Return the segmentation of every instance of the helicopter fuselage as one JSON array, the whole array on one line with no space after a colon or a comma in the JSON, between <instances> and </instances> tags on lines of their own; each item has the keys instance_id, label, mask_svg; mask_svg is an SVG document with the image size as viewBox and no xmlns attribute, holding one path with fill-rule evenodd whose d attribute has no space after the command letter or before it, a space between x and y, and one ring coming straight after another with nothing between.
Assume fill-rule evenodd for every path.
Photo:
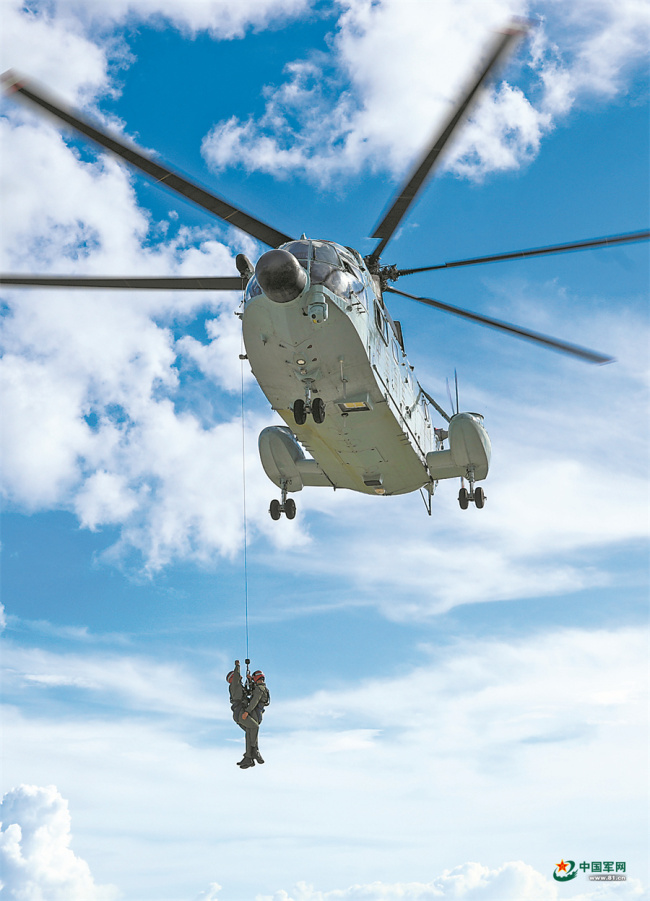
<instances>
[{"instance_id":1,"label":"helicopter fuselage","mask_svg":"<svg viewBox=\"0 0 650 901\"><path fill-rule=\"evenodd\" d=\"M308 484L319 484L371 494L390 495L403 494L427 486L431 494L435 484L427 467L427 455L441 446L431 422L429 410L405 353L399 324L394 323L383 303L381 287L356 252L331 242L303 240L282 246L297 257L308 277L304 289L289 302L276 302L265 295L255 276L248 282L242 319L244 342L251 369L271 405L319 467L303 467L303 477L291 479L292 469L281 464L282 444L291 451L287 429L264 435L259 447L266 472L279 487L283 479L291 492ZM312 414L301 423L295 413L296 400L315 410L319 398L328 414L320 422Z\"/></svg>"}]
</instances>

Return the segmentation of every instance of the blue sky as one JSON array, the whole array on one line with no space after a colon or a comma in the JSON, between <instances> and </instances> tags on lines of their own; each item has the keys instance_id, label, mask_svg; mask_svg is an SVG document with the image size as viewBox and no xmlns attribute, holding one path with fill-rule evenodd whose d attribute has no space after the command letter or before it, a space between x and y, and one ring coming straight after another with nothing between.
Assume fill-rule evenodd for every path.
<instances>
[{"instance_id":1,"label":"blue sky","mask_svg":"<svg viewBox=\"0 0 650 901\"><path fill-rule=\"evenodd\" d=\"M459 510L456 483L439 485L430 519L418 495L381 499L309 488L297 495L297 520L272 523L267 504L276 494L257 457L257 433L276 419L248 370L244 372L251 657L266 673L273 700L260 737L266 765L240 773L241 734L230 719L224 674L245 652L239 338L236 295L6 291L3 295L3 462L2 579L5 724L1 845L6 893L78 901L328 901L360 898L525 901L640 899L647 893L648 245L416 275L398 286L613 354L616 364L593 367L395 298L389 303L422 386L446 404L445 380L458 368L462 407L483 412L494 450L485 510ZM382 258L404 267L643 229L648 217L647 9L633 0L528 4L499 0L310 3L306 0L126 0L103 7L78 0L23 4L4 0L1 63L35 77L74 104L275 227L372 250L369 235L409 165L471 73L493 30L517 13L538 23L466 127ZM264 247L142 180L17 104L2 100L3 271L115 274L229 275L240 250L255 260ZM580 877L560 887L551 876L560 859L626 862L627 882L605 886Z\"/></svg>"}]
</instances>

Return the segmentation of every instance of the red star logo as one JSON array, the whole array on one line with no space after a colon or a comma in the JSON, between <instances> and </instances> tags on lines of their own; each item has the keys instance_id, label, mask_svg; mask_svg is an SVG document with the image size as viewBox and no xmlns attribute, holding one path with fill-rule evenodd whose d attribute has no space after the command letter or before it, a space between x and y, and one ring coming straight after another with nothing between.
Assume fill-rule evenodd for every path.
<instances>
[{"instance_id":1,"label":"red star logo","mask_svg":"<svg viewBox=\"0 0 650 901\"><path fill-rule=\"evenodd\" d=\"M568 865L562 860L561 864L556 864L556 867L558 871L566 872L567 871L567 867Z\"/></svg>"}]
</instances>

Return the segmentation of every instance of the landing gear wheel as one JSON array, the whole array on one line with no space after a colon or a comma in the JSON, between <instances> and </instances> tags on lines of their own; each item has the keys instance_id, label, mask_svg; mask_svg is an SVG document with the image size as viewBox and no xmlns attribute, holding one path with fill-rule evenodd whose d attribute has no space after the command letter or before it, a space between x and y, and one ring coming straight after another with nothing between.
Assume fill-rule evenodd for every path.
<instances>
[{"instance_id":1,"label":"landing gear wheel","mask_svg":"<svg viewBox=\"0 0 650 901\"><path fill-rule=\"evenodd\" d=\"M317 397L312 400L311 409L313 419L315 423L319 424L324 421L326 412L325 408L325 404L321 397Z\"/></svg>"},{"instance_id":2,"label":"landing gear wheel","mask_svg":"<svg viewBox=\"0 0 650 901\"><path fill-rule=\"evenodd\" d=\"M288 498L285 503L285 507L284 511L287 519L292 520L296 517L296 505L294 499Z\"/></svg>"},{"instance_id":3,"label":"landing gear wheel","mask_svg":"<svg viewBox=\"0 0 650 901\"><path fill-rule=\"evenodd\" d=\"M279 520L281 514L280 503L277 499L273 499L270 503L269 511L271 518L275 521Z\"/></svg>"},{"instance_id":4,"label":"landing gear wheel","mask_svg":"<svg viewBox=\"0 0 650 901\"><path fill-rule=\"evenodd\" d=\"M484 507L485 499L484 490L480 487L476 487L474 494L474 498L475 504L478 509L482 509Z\"/></svg>"},{"instance_id":5,"label":"landing gear wheel","mask_svg":"<svg viewBox=\"0 0 650 901\"><path fill-rule=\"evenodd\" d=\"M305 407L305 403L303 399L298 399L294 402L293 409L294 419L297 425L301 425L305 424L307 416Z\"/></svg>"},{"instance_id":6,"label":"landing gear wheel","mask_svg":"<svg viewBox=\"0 0 650 901\"><path fill-rule=\"evenodd\" d=\"M469 502L469 494L466 488L462 487L459 492L458 499L460 507L464 510L468 508Z\"/></svg>"}]
</instances>

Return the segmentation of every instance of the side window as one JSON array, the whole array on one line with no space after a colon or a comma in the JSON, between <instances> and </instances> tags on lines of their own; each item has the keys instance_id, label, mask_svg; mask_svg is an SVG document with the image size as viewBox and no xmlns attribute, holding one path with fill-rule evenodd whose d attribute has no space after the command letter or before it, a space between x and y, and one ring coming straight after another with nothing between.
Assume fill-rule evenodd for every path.
<instances>
[{"instance_id":1,"label":"side window","mask_svg":"<svg viewBox=\"0 0 650 901\"><path fill-rule=\"evenodd\" d=\"M356 249L346 246L345 248L352 256L356 261L359 267L363 268L364 264L362 258Z\"/></svg>"},{"instance_id":2,"label":"side window","mask_svg":"<svg viewBox=\"0 0 650 901\"><path fill-rule=\"evenodd\" d=\"M388 324L379 305L376 300L374 301L375 322L378 332L380 333L385 344L389 344L388 331Z\"/></svg>"},{"instance_id":3,"label":"side window","mask_svg":"<svg viewBox=\"0 0 650 901\"><path fill-rule=\"evenodd\" d=\"M357 268L352 265L345 259L343 259L343 268L348 274L352 276L352 293L358 294L362 292L364 287L361 275Z\"/></svg>"},{"instance_id":4,"label":"side window","mask_svg":"<svg viewBox=\"0 0 650 901\"><path fill-rule=\"evenodd\" d=\"M247 301L258 295L262 294L262 290L255 276L252 276L248 282L246 288L245 299Z\"/></svg>"}]
</instances>

